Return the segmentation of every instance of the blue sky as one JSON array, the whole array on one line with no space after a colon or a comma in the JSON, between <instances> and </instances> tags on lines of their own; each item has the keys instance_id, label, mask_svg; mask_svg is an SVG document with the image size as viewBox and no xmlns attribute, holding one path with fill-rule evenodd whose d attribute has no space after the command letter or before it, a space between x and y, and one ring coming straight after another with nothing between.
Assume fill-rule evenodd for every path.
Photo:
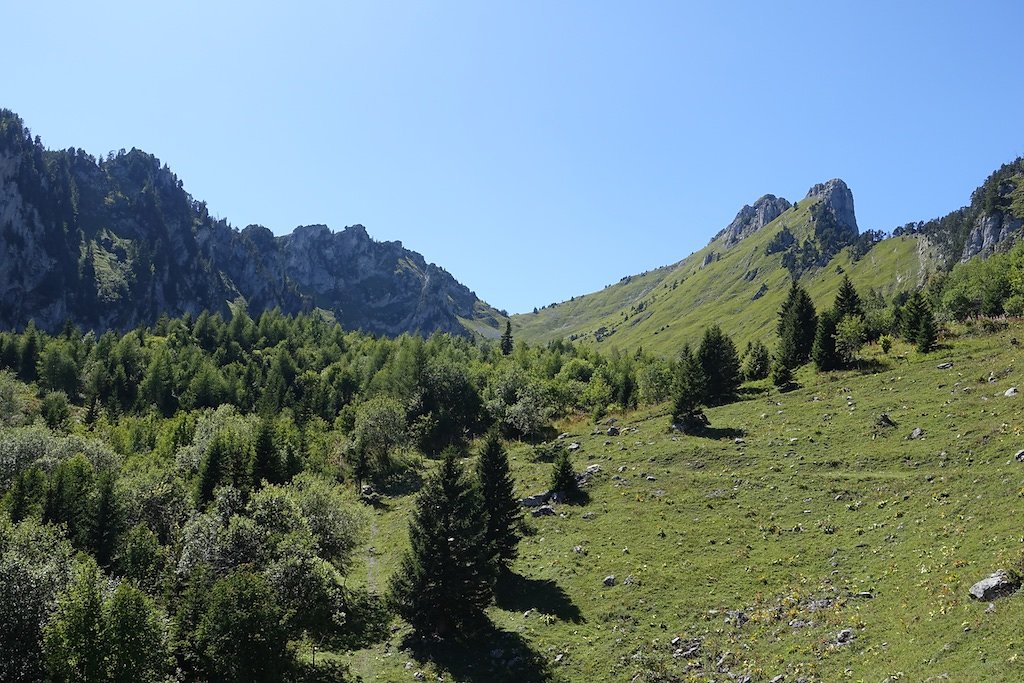
<instances>
[{"instance_id":1,"label":"blue sky","mask_svg":"<svg viewBox=\"0 0 1024 683\"><path fill-rule=\"evenodd\" d=\"M769 192L798 201L813 183L841 176L853 190L861 229L883 229L939 215L968 202L970 192L996 167L1024 153L1022 68L1019 50L1024 2L454 2L110 2L78 3L37 0L4 7L6 67L0 77L0 106L17 111L50 148L81 147L94 154L135 146L155 154L180 176L187 190L237 227L258 222L281 234L301 224L364 225L377 240L399 240L444 267L493 305L516 313L601 288L624 276L676 261L704 245L742 206Z\"/></svg>"}]
</instances>

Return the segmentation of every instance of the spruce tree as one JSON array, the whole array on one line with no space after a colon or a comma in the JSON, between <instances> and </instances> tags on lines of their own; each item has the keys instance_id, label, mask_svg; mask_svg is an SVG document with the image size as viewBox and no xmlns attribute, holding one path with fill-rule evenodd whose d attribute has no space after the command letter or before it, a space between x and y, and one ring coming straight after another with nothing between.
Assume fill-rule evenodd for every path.
<instances>
[{"instance_id":1,"label":"spruce tree","mask_svg":"<svg viewBox=\"0 0 1024 683\"><path fill-rule=\"evenodd\" d=\"M836 297L833 308L837 316L836 323L844 317L864 316L864 311L862 301L848 275L845 274Z\"/></svg>"},{"instance_id":2,"label":"spruce tree","mask_svg":"<svg viewBox=\"0 0 1024 683\"><path fill-rule=\"evenodd\" d=\"M476 470L487 518L486 541L491 548L500 568L507 570L517 555L517 548L521 535L519 527L521 518L520 507L515 497L514 483L510 470L507 454L501 443L497 429L491 429L485 437Z\"/></svg>"},{"instance_id":3,"label":"spruce tree","mask_svg":"<svg viewBox=\"0 0 1024 683\"><path fill-rule=\"evenodd\" d=\"M817 315L812 301L806 291L794 280L786 300L780 310L777 331L780 338L778 360L791 368L801 365L809 360L813 345L817 321Z\"/></svg>"},{"instance_id":4,"label":"spruce tree","mask_svg":"<svg viewBox=\"0 0 1024 683\"><path fill-rule=\"evenodd\" d=\"M673 422L680 424L687 428L694 427L703 422L701 408L706 391L706 378L700 363L688 344L683 347L677 364L676 373L673 389Z\"/></svg>"},{"instance_id":5,"label":"spruce tree","mask_svg":"<svg viewBox=\"0 0 1024 683\"><path fill-rule=\"evenodd\" d=\"M817 370L822 372L837 369L840 364L836 346L836 341L835 337L838 319L836 310L822 312L818 319L812 352L812 359Z\"/></svg>"},{"instance_id":6,"label":"spruce tree","mask_svg":"<svg viewBox=\"0 0 1024 683\"><path fill-rule=\"evenodd\" d=\"M921 310L914 340L918 351L922 353L928 353L933 350L937 339L937 330L935 320L930 308L925 304Z\"/></svg>"},{"instance_id":7,"label":"spruce tree","mask_svg":"<svg viewBox=\"0 0 1024 683\"><path fill-rule=\"evenodd\" d=\"M556 456L552 467L551 490L563 494L566 500L572 500L578 497L580 493L578 480L577 480L570 454L568 450L561 450Z\"/></svg>"},{"instance_id":8,"label":"spruce tree","mask_svg":"<svg viewBox=\"0 0 1024 683\"><path fill-rule=\"evenodd\" d=\"M920 291L915 291L900 310L899 321L900 319L901 333L905 340L916 343L921 324L921 320L925 313L927 305L923 296Z\"/></svg>"},{"instance_id":9,"label":"spruce tree","mask_svg":"<svg viewBox=\"0 0 1024 683\"><path fill-rule=\"evenodd\" d=\"M284 465L280 452L275 441L274 425L271 419L265 417L261 419L255 438L252 474L253 489L260 488L262 480L273 484L281 483L284 479Z\"/></svg>"},{"instance_id":10,"label":"spruce tree","mask_svg":"<svg viewBox=\"0 0 1024 683\"><path fill-rule=\"evenodd\" d=\"M434 475L429 478L418 496L409 529L410 545L390 583L389 601L396 612L406 620L420 636L434 635L444 639L458 636L485 618L484 609L492 601L496 567L492 550L486 542L487 520L479 491L464 475L463 469L453 453L449 452Z\"/></svg>"},{"instance_id":11,"label":"spruce tree","mask_svg":"<svg viewBox=\"0 0 1024 683\"><path fill-rule=\"evenodd\" d=\"M717 324L706 329L696 355L705 379L703 401L710 405L724 401L734 394L739 387L742 378L738 353L730 337L724 333Z\"/></svg>"},{"instance_id":12,"label":"spruce tree","mask_svg":"<svg viewBox=\"0 0 1024 683\"><path fill-rule=\"evenodd\" d=\"M511 321L506 321L506 327L500 341L500 346L502 354L507 356L511 354L513 349L513 339L511 325Z\"/></svg>"}]
</instances>

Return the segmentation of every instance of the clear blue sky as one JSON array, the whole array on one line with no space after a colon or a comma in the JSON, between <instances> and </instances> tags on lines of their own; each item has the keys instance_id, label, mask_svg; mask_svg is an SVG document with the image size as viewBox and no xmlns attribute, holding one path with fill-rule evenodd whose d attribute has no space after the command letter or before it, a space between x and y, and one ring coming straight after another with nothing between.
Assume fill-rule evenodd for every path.
<instances>
[{"instance_id":1,"label":"clear blue sky","mask_svg":"<svg viewBox=\"0 0 1024 683\"><path fill-rule=\"evenodd\" d=\"M1024 153L1024 74L1019 53L1024 2L498 2L494 1L366 2L52 2L36 0L6 5L0 106L15 110L49 148L81 147L94 154L138 146L171 165L192 195L237 227L259 222L280 234L307 223L364 224L376 240L398 239L445 268L495 306L517 312L599 289L621 277L676 261L704 245L741 207L767 192L798 200L813 183L839 176L852 187L861 228L883 229L940 215L967 202L971 191L996 167Z\"/></svg>"}]
</instances>

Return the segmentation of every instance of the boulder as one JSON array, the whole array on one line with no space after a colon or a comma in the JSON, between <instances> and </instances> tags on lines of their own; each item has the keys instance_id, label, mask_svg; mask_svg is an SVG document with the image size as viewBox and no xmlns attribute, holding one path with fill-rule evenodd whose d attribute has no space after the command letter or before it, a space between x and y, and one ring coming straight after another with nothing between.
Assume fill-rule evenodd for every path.
<instances>
[{"instance_id":1,"label":"boulder","mask_svg":"<svg viewBox=\"0 0 1024 683\"><path fill-rule=\"evenodd\" d=\"M1016 461L1020 462L1024 462L1024 449L1017 451L1014 457L1015 457Z\"/></svg>"},{"instance_id":2,"label":"boulder","mask_svg":"<svg viewBox=\"0 0 1024 683\"><path fill-rule=\"evenodd\" d=\"M577 442L572 442L567 447L569 451L575 451L580 449L581 445Z\"/></svg>"},{"instance_id":3,"label":"boulder","mask_svg":"<svg viewBox=\"0 0 1024 683\"><path fill-rule=\"evenodd\" d=\"M952 362L945 362L936 366L937 369L950 369L954 366Z\"/></svg>"},{"instance_id":4,"label":"boulder","mask_svg":"<svg viewBox=\"0 0 1024 683\"><path fill-rule=\"evenodd\" d=\"M852 630L848 629L843 629L837 634L836 639L837 644L844 644L849 642L853 638L853 634Z\"/></svg>"},{"instance_id":5,"label":"boulder","mask_svg":"<svg viewBox=\"0 0 1024 683\"><path fill-rule=\"evenodd\" d=\"M876 422L876 426L884 428L893 428L897 426L897 423L886 413L882 413Z\"/></svg>"},{"instance_id":6,"label":"boulder","mask_svg":"<svg viewBox=\"0 0 1024 683\"><path fill-rule=\"evenodd\" d=\"M618 427L613 425L608 427L606 434L609 436L617 436L621 433Z\"/></svg>"},{"instance_id":7,"label":"boulder","mask_svg":"<svg viewBox=\"0 0 1024 683\"><path fill-rule=\"evenodd\" d=\"M520 500L520 505L524 507L538 507L546 503L551 495L551 492L545 492L543 493L538 493Z\"/></svg>"},{"instance_id":8,"label":"boulder","mask_svg":"<svg viewBox=\"0 0 1024 683\"><path fill-rule=\"evenodd\" d=\"M554 509L549 505L544 505L532 511L532 517L553 516L556 514Z\"/></svg>"},{"instance_id":9,"label":"boulder","mask_svg":"<svg viewBox=\"0 0 1024 683\"><path fill-rule=\"evenodd\" d=\"M1017 387L1011 387L1005 391L1004 394L1005 397L1014 397L1019 393Z\"/></svg>"},{"instance_id":10,"label":"boulder","mask_svg":"<svg viewBox=\"0 0 1024 683\"><path fill-rule=\"evenodd\" d=\"M1017 591L1021 586L1021 578L1016 573L1003 570L998 570L984 579L974 584L969 590L970 596L976 600L987 601L1007 596Z\"/></svg>"},{"instance_id":11,"label":"boulder","mask_svg":"<svg viewBox=\"0 0 1024 683\"><path fill-rule=\"evenodd\" d=\"M908 438L912 440L918 439L924 436L924 430L919 427L915 427L910 434Z\"/></svg>"},{"instance_id":12,"label":"boulder","mask_svg":"<svg viewBox=\"0 0 1024 683\"><path fill-rule=\"evenodd\" d=\"M616 579L615 575L607 575L603 581L603 585L607 587L613 587L616 583Z\"/></svg>"}]
</instances>

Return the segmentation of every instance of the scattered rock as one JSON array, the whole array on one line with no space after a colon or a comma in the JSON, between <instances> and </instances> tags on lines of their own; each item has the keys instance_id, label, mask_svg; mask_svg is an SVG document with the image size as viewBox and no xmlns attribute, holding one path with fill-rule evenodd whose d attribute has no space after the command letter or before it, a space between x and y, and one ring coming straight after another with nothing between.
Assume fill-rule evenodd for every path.
<instances>
[{"instance_id":1,"label":"scattered rock","mask_svg":"<svg viewBox=\"0 0 1024 683\"><path fill-rule=\"evenodd\" d=\"M656 481L656 477L652 475L648 475L646 478L647 481L652 482Z\"/></svg>"},{"instance_id":2,"label":"scattered rock","mask_svg":"<svg viewBox=\"0 0 1024 683\"><path fill-rule=\"evenodd\" d=\"M613 425L614 426L609 426L606 432L607 436L619 436L620 432L619 428Z\"/></svg>"},{"instance_id":3,"label":"scattered rock","mask_svg":"<svg viewBox=\"0 0 1024 683\"><path fill-rule=\"evenodd\" d=\"M588 512L587 512L582 515L582 519L586 520L590 520L595 518L596 517L596 513L592 511Z\"/></svg>"},{"instance_id":4,"label":"scattered rock","mask_svg":"<svg viewBox=\"0 0 1024 683\"><path fill-rule=\"evenodd\" d=\"M626 585L633 585L637 583L637 579L633 575L629 575L624 579L623 584Z\"/></svg>"},{"instance_id":5,"label":"scattered rock","mask_svg":"<svg viewBox=\"0 0 1024 683\"><path fill-rule=\"evenodd\" d=\"M1024 462L1024 449L1017 451L1014 457L1019 462Z\"/></svg>"},{"instance_id":6,"label":"scattered rock","mask_svg":"<svg viewBox=\"0 0 1024 683\"><path fill-rule=\"evenodd\" d=\"M570 437L570 433L563 433L558 436L558 440L563 440Z\"/></svg>"},{"instance_id":7,"label":"scattered rock","mask_svg":"<svg viewBox=\"0 0 1024 683\"><path fill-rule=\"evenodd\" d=\"M524 507L538 507L545 504L551 495L551 492L545 492L543 493L538 493L520 500L520 505Z\"/></svg>"},{"instance_id":8,"label":"scattered rock","mask_svg":"<svg viewBox=\"0 0 1024 683\"><path fill-rule=\"evenodd\" d=\"M897 426L897 423L892 419L890 415L886 413L882 413L876 422L876 426L884 428L893 428Z\"/></svg>"},{"instance_id":9,"label":"scattered rock","mask_svg":"<svg viewBox=\"0 0 1024 683\"><path fill-rule=\"evenodd\" d=\"M950 369L954 366L952 362L945 362L936 366L937 369Z\"/></svg>"},{"instance_id":10,"label":"scattered rock","mask_svg":"<svg viewBox=\"0 0 1024 683\"><path fill-rule=\"evenodd\" d=\"M785 678L784 674L780 674L770 679L770 683L782 683L785 679Z\"/></svg>"},{"instance_id":11,"label":"scattered rock","mask_svg":"<svg viewBox=\"0 0 1024 683\"><path fill-rule=\"evenodd\" d=\"M741 445L745 444L745 440L744 439L740 437L736 437L733 442L737 445Z\"/></svg>"},{"instance_id":12,"label":"scattered rock","mask_svg":"<svg viewBox=\"0 0 1024 683\"><path fill-rule=\"evenodd\" d=\"M837 644L844 644L849 642L853 638L853 634L852 630L848 629L843 629L837 634L836 639Z\"/></svg>"},{"instance_id":13,"label":"scattered rock","mask_svg":"<svg viewBox=\"0 0 1024 683\"><path fill-rule=\"evenodd\" d=\"M868 591L863 591L855 594L855 598L866 599L873 599L873 594Z\"/></svg>"},{"instance_id":14,"label":"scattered rock","mask_svg":"<svg viewBox=\"0 0 1024 683\"><path fill-rule=\"evenodd\" d=\"M919 427L915 427L912 431L908 437L908 439L915 440L921 438L924 434L923 429Z\"/></svg>"},{"instance_id":15,"label":"scattered rock","mask_svg":"<svg viewBox=\"0 0 1024 683\"><path fill-rule=\"evenodd\" d=\"M421 681L425 680L425 674L421 671L416 671L412 676L414 680Z\"/></svg>"},{"instance_id":16,"label":"scattered rock","mask_svg":"<svg viewBox=\"0 0 1024 683\"><path fill-rule=\"evenodd\" d=\"M998 570L984 579L974 584L969 590L970 596L976 600L989 601L1010 595L1021 587L1021 579L1017 574L1003 570Z\"/></svg>"},{"instance_id":17,"label":"scattered rock","mask_svg":"<svg viewBox=\"0 0 1024 683\"><path fill-rule=\"evenodd\" d=\"M607 587L613 587L616 583L616 577L613 575L607 575L603 581L603 585Z\"/></svg>"},{"instance_id":18,"label":"scattered rock","mask_svg":"<svg viewBox=\"0 0 1024 683\"><path fill-rule=\"evenodd\" d=\"M1017 387L1011 387L1005 391L1004 394L1005 397L1014 397L1019 393Z\"/></svg>"},{"instance_id":19,"label":"scattered rock","mask_svg":"<svg viewBox=\"0 0 1024 683\"><path fill-rule=\"evenodd\" d=\"M549 505L544 505L532 511L532 517L553 516L556 514L554 509Z\"/></svg>"},{"instance_id":20,"label":"scattered rock","mask_svg":"<svg viewBox=\"0 0 1024 683\"><path fill-rule=\"evenodd\" d=\"M584 549L582 545L577 545L573 547L573 552L576 554L585 554Z\"/></svg>"},{"instance_id":21,"label":"scattered rock","mask_svg":"<svg viewBox=\"0 0 1024 683\"><path fill-rule=\"evenodd\" d=\"M578 442L572 442L567 447L569 451L574 451L579 450L581 446Z\"/></svg>"}]
</instances>

